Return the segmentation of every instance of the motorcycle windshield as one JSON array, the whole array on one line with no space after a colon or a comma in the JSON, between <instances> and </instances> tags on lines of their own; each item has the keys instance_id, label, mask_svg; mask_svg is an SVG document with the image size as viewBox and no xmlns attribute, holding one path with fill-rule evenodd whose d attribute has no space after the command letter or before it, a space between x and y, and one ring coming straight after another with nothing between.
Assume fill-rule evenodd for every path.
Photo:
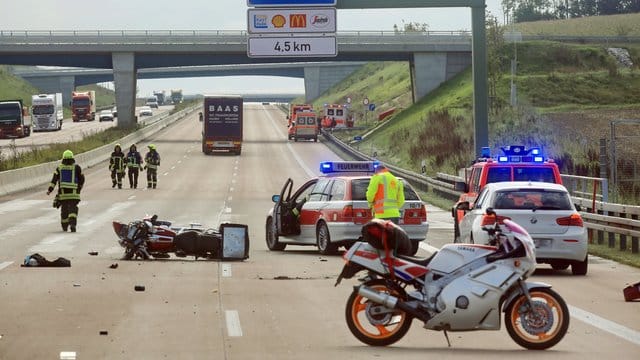
<instances>
[{"instance_id":1,"label":"motorcycle windshield","mask_svg":"<svg viewBox=\"0 0 640 360\"><path fill-rule=\"evenodd\" d=\"M526 251L527 258L535 264L536 260L535 247L534 243L531 237L527 231L521 226L515 222L514 222L505 218L504 222L504 226L510 231L513 236L513 241L517 241L521 243L524 247Z\"/></svg>"}]
</instances>

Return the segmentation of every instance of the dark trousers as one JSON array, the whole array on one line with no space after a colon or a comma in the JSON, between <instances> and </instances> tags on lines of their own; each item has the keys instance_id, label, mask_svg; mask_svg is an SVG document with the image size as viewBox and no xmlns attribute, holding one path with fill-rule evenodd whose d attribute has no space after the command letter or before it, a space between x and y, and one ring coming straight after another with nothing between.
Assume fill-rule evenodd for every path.
<instances>
[{"instance_id":1,"label":"dark trousers","mask_svg":"<svg viewBox=\"0 0 640 360\"><path fill-rule=\"evenodd\" d=\"M111 171L111 177L113 186L118 185L119 188L122 188L122 180L124 176L124 172L120 172L114 169L114 170Z\"/></svg>"},{"instance_id":2,"label":"dark trousers","mask_svg":"<svg viewBox=\"0 0 640 360\"><path fill-rule=\"evenodd\" d=\"M78 204L81 200L60 200L61 208L61 223L62 227L66 230L67 226L76 227L79 208L78 210Z\"/></svg>"},{"instance_id":3,"label":"dark trousers","mask_svg":"<svg viewBox=\"0 0 640 360\"><path fill-rule=\"evenodd\" d=\"M130 188L137 188L138 181L139 169L137 168L129 168L128 171L128 176L129 180Z\"/></svg>"},{"instance_id":4,"label":"dark trousers","mask_svg":"<svg viewBox=\"0 0 640 360\"><path fill-rule=\"evenodd\" d=\"M147 187L150 188L156 188L157 182L157 169L155 169L147 168Z\"/></svg>"}]
</instances>

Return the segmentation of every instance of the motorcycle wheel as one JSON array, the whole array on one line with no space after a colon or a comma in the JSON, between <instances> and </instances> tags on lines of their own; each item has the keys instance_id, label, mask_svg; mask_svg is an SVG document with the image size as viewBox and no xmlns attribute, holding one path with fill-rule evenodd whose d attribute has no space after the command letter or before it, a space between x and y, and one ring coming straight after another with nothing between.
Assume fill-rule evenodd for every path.
<instances>
[{"instance_id":1,"label":"motorcycle wheel","mask_svg":"<svg viewBox=\"0 0 640 360\"><path fill-rule=\"evenodd\" d=\"M398 341L407 333L411 326L412 318L403 311L395 309L391 310L360 295L355 290L348 299L345 312L347 325L354 336L363 343L373 346L385 346L390 345ZM403 289L399 288L390 289L384 279L376 279L364 283L364 285L374 290L387 293L400 298L406 301L407 296Z\"/></svg>"},{"instance_id":2,"label":"motorcycle wheel","mask_svg":"<svg viewBox=\"0 0 640 360\"><path fill-rule=\"evenodd\" d=\"M554 291L549 288L535 288L530 290L530 294L533 305L533 309L529 309L526 298L523 294L513 300L506 310L505 315L505 320L506 328L510 336L516 343L525 348L535 350L543 350L551 347L557 344L564 336L568 329L570 316L568 308L564 300Z\"/></svg>"}]
</instances>

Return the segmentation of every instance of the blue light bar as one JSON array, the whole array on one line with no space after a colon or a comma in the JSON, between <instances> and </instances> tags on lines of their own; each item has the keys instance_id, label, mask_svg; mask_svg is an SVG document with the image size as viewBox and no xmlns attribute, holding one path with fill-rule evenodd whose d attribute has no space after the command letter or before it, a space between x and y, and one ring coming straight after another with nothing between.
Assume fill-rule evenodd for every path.
<instances>
[{"instance_id":1,"label":"blue light bar","mask_svg":"<svg viewBox=\"0 0 640 360\"><path fill-rule=\"evenodd\" d=\"M530 151L531 154L534 155L541 155L541 151L540 148L531 148Z\"/></svg>"},{"instance_id":2,"label":"blue light bar","mask_svg":"<svg viewBox=\"0 0 640 360\"><path fill-rule=\"evenodd\" d=\"M544 162L544 158L541 156L535 156L534 158L534 162Z\"/></svg>"},{"instance_id":3,"label":"blue light bar","mask_svg":"<svg viewBox=\"0 0 640 360\"><path fill-rule=\"evenodd\" d=\"M376 167L379 166L379 162L367 161L327 161L320 163L320 169L321 173L325 174L338 173L344 173L363 172L370 173L374 172Z\"/></svg>"},{"instance_id":4,"label":"blue light bar","mask_svg":"<svg viewBox=\"0 0 640 360\"><path fill-rule=\"evenodd\" d=\"M499 156L498 158L498 162L508 162L508 157L506 156Z\"/></svg>"},{"instance_id":5,"label":"blue light bar","mask_svg":"<svg viewBox=\"0 0 640 360\"><path fill-rule=\"evenodd\" d=\"M490 156L490 148L488 147L482 147L481 150L481 158L489 158Z\"/></svg>"}]
</instances>

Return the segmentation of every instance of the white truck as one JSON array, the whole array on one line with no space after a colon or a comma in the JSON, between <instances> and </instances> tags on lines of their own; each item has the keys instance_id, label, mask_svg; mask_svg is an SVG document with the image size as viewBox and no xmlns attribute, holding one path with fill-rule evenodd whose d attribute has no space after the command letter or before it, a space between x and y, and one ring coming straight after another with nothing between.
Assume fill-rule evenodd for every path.
<instances>
[{"instance_id":1,"label":"white truck","mask_svg":"<svg viewBox=\"0 0 640 360\"><path fill-rule=\"evenodd\" d=\"M63 122L63 114L62 93L55 93L53 94L43 94L33 95L32 98L31 114L33 131L60 130Z\"/></svg>"}]
</instances>

